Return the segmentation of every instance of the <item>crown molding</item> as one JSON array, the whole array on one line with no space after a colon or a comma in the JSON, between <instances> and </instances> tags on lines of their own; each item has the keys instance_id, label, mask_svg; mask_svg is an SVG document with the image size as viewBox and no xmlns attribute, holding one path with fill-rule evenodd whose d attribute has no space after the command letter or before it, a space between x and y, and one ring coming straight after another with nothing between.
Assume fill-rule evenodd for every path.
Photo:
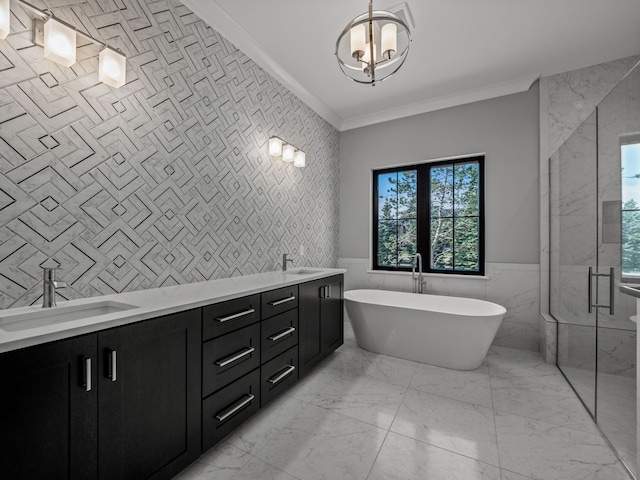
<instances>
[{"instance_id":1,"label":"crown molding","mask_svg":"<svg viewBox=\"0 0 640 480\"><path fill-rule=\"evenodd\" d=\"M491 85L429 100L405 105L366 115L346 119L342 125L341 131L349 130L406 117L480 101L507 95L528 91L535 81L539 79L541 75L535 75L506 82Z\"/></svg>"},{"instance_id":2,"label":"crown molding","mask_svg":"<svg viewBox=\"0 0 640 480\"><path fill-rule=\"evenodd\" d=\"M233 44L279 82L336 129L341 131L344 120L333 110L299 83L272 58L266 52L255 39L222 8L213 0L180 0L184 5Z\"/></svg>"}]
</instances>

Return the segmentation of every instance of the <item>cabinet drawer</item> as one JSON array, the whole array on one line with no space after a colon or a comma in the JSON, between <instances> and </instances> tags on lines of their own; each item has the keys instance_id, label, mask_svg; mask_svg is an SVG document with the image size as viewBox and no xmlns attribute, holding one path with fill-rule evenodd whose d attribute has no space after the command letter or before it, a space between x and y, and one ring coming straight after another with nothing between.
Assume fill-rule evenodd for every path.
<instances>
[{"instance_id":1,"label":"cabinet drawer","mask_svg":"<svg viewBox=\"0 0 640 480\"><path fill-rule=\"evenodd\" d=\"M227 435L234 429L260 409L260 370L257 369L216 393L203 400L202 407L202 447L203 453Z\"/></svg>"},{"instance_id":2,"label":"cabinet drawer","mask_svg":"<svg viewBox=\"0 0 640 480\"><path fill-rule=\"evenodd\" d=\"M279 355L261 367L261 405L263 406L298 381L298 348L296 346Z\"/></svg>"},{"instance_id":3,"label":"cabinet drawer","mask_svg":"<svg viewBox=\"0 0 640 480\"><path fill-rule=\"evenodd\" d=\"M203 344L202 369L203 380L202 391L203 398L239 378L260 365L260 323L255 324L206 342Z\"/></svg>"},{"instance_id":4,"label":"cabinet drawer","mask_svg":"<svg viewBox=\"0 0 640 480\"><path fill-rule=\"evenodd\" d=\"M203 308L203 340L207 340L230 332L254 323L260 320L260 294L257 294L207 306Z\"/></svg>"},{"instance_id":5,"label":"cabinet drawer","mask_svg":"<svg viewBox=\"0 0 640 480\"><path fill-rule=\"evenodd\" d=\"M261 363L266 362L283 352L298 344L298 309L293 309L265 320L261 324Z\"/></svg>"},{"instance_id":6,"label":"cabinet drawer","mask_svg":"<svg viewBox=\"0 0 640 480\"><path fill-rule=\"evenodd\" d=\"M278 289L262 293L262 298L261 302L262 314L263 319L268 318L294 308L298 308L298 288L297 284L292 286Z\"/></svg>"}]
</instances>

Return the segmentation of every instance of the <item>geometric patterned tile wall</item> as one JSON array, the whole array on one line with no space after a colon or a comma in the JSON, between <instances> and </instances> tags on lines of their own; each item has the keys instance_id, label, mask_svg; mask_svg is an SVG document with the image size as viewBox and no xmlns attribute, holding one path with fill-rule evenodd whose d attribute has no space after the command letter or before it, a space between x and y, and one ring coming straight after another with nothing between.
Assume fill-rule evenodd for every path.
<instances>
[{"instance_id":1,"label":"geometric patterned tile wall","mask_svg":"<svg viewBox=\"0 0 640 480\"><path fill-rule=\"evenodd\" d=\"M305 265L336 266L338 255L339 140L337 131L178 1L112 0L52 0L35 4L53 11L58 17L123 50L128 57L127 84L118 90L97 81L97 46L80 45L77 64L68 69L43 59L42 48L31 43L31 14L12 1L12 33L0 45L0 309L41 302L41 264L60 264L67 288L58 292L68 299L194 282L279 269L280 254L305 245ZM275 133L306 151L308 167L301 169L268 159L267 139Z\"/></svg>"}]
</instances>

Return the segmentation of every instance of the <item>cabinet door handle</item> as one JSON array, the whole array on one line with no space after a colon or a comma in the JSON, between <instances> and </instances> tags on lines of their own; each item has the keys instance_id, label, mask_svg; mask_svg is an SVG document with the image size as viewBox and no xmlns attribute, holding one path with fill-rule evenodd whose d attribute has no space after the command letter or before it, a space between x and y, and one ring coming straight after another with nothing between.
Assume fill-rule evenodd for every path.
<instances>
[{"instance_id":1,"label":"cabinet door handle","mask_svg":"<svg viewBox=\"0 0 640 480\"><path fill-rule=\"evenodd\" d=\"M224 422L228 418L235 414L250 403L255 397L253 394L247 394L235 404L219 414L215 415L215 418L221 422Z\"/></svg>"},{"instance_id":2,"label":"cabinet door handle","mask_svg":"<svg viewBox=\"0 0 640 480\"><path fill-rule=\"evenodd\" d=\"M255 347L248 347L240 352L215 362L219 367L223 367L232 363L250 354L255 351Z\"/></svg>"},{"instance_id":3,"label":"cabinet door handle","mask_svg":"<svg viewBox=\"0 0 640 480\"><path fill-rule=\"evenodd\" d=\"M326 286L321 286L319 290L319 298L323 299L326 298Z\"/></svg>"},{"instance_id":4,"label":"cabinet door handle","mask_svg":"<svg viewBox=\"0 0 640 480\"><path fill-rule=\"evenodd\" d=\"M331 298L331 285L327 285L326 288L327 289L327 293L325 298Z\"/></svg>"},{"instance_id":5,"label":"cabinet door handle","mask_svg":"<svg viewBox=\"0 0 640 480\"><path fill-rule=\"evenodd\" d=\"M269 340L274 341L280 340L282 338L294 332L295 332L296 328L294 327L290 327L278 333L268 337Z\"/></svg>"},{"instance_id":6,"label":"cabinet door handle","mask_svg":"<svg viewBox=\"0 0 640 480\"><path fill-rule=\"evenodd\" d=\"M296 297L295 296L291 296L277 301L274 301L267 303L271 306L277 306L286 303L290 302L296 299Z\"/></svg>"},{"instance_id":7,"label":"cabinet door handle","mask_svg":"<svg viewBox=\"0 0 640 480\"><path fill-rule=\"evenodd\" d=\"M108 349L108 370L107 377L111 379L112 382L115 382L117 379L117 354L116 350Z\"/></svg>"},{"instance_id":8,"label":"cabinet door handle","mask_svg":"<svg viewBox=\"0 0 640 480\"><path fill-rule=\"evenodd\" d=\"M252 308L249 309L235 314L233 314L228 316L215 318L216 322L222 323L254 313L256 310Z\"/></svg>"},{"instance_id":9,"label":"cabinet door handle","mask_svg":"<svg viewBox=\"0 0 640 480\"><path fill-rule=\"evenodd\" d=\"M282 372L268 379L268 382L274 385L278 383L293 372L294 371L296 367L293 365L289 365L282 370Z\"/></svg>"},{"instance_id":10,"label":"cabinet door handle","mask_svg":"<svg viewBox=\"0 0 640 480\"><path fill-rule=\"evenodd\" d=\"M89 358L84 358L82 363L83 367L83 382L82 386L86 389L84 390L88 392L92 390L92 377L91 370L92 364L92 360L89 356Z\"/></svg>"}]
</instances>

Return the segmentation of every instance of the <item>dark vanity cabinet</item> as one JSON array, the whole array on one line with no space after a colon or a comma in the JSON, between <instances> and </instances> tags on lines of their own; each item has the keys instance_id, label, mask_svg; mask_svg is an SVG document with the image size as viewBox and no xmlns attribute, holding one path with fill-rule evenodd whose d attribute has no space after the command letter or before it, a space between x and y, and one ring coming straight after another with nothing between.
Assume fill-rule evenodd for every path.
<instances>
[{"instance_id":1,"label":"dark vanity cabinet","mask_svg":"<svg viewBox=\"0 0 640 480\"><path fill-rule=\"evenodd\" d=\"M300 376L305 375L320 361L343 344L343 275L334 276L300 284L300 296L299 319L300 335L299 350Z\"/></svg>"},{"instance_id":2,"label":"dark vanity cabinet","mask_svg":"<svg viewBox=\"0 0 640 480\"><path fill-rule=\"evenodd\" d=\"M96 422L98 397L95 382L97 370L96 354L97 350L97 337L93 334L0 354L0 377L1 381L0 402L0 479L79 479L96 478L97 468L97 427Z\"/></svg>"},{"instance_id":3,"label":"dark vanity cabinet","mask_svg":"<svg viewBox=\"0 0 640 480\"><path fill-rule=\"evenodd\" d=\"M6 353L0 355L0 373L2 380L1 408L0 479L169 479L200 455L200 367L201 309L196 309L69 339Z\"/></svg>"},{"instance_id":4,"label":"dark vanity cabinet","mask_svg":"<svg viewBox=\"0 0 640 480\"><path fill-rule=\"evenodd\" d=\"M98 333L98 462L100 479L152 479L171 478L200 455L201 390L200 381L201 309L195 309L104 331Z\"/></svg>"},{"instance_id":5,"label":"dark vanity cabinet","mask_svg":"<svg viewBox=\"0 0 640 480\"><path fill-rule=\"evenodd\" d=\"M132 479L169 479L295 383L302 374L342 344L342 274L297 285L293 285L84 335L0 354L0 376L2 383L0 398L0 479Z\"/></svg>"}]
</instances>

